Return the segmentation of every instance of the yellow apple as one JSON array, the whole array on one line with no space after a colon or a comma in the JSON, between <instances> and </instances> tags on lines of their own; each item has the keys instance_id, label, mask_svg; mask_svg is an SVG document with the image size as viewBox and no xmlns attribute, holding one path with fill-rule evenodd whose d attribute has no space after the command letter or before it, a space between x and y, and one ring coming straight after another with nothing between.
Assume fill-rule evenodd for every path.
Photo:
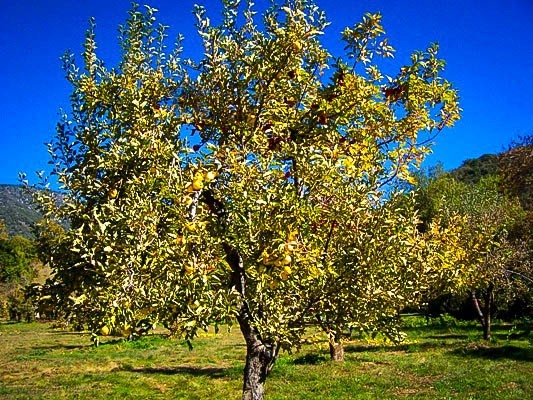
<instances>
[{"instance_id":1,"label":"yellow apple","mask_svg":"<svg viewBox=\"0 0 533 400\"><path fill-rule=\"evenodd\" d=\"M197 191L202 189L204 185L202 180L197 179L193 181L192 186L193 190Z\"/></svg>"},{"instance_id":2,"label":"yellow apple","mask_svg":"<svg viewBox=\"0 0 533 400\"><path fill-rule=\"evenodd\" d=\"M284 267L280 275L281 279L284 281L285 281L290 277L288 276L292 273L292 269L288 266L284 266Z\"/></svg>"},{"instance_id":3,"label":"yellow apple","mask_svg":"<svg viewBox=\"0 0 533 400\"><path fill-rule=\"evenodd\" d=\"M262 260L262 263L266 265L270 264L269 263L270 258L269 257L267 253L265 252L263 252L261 256Z\"/></svg>"},{"instance_id":4,"label":"yellow apple","mask_svg":"<svg viewBox=\"0 0 533 400\"><path fill-rule=\"evenodd\" d=\"M205 180L206 182L210 182L214 180L216 177L217 176L215 172L211 171L210 171L205 174Z\"/></svg>"},{"instance_id":5,"label":"yellow apple","mask_svg":"<svg viewBox=\"0 0 533 400\"><path fill-rule=\"evenodd\" d=\"M100 329L100 331L101 335L105 336L109 335L110 331L109 327L105 325Z\"/></svg>"}]
</instances>

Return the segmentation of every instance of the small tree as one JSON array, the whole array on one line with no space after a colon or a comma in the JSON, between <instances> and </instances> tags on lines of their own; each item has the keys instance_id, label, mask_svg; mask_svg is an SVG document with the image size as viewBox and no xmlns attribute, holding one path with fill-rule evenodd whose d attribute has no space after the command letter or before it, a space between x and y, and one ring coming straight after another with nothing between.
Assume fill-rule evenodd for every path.
<instances>
[{"instance_id":1,"label":"small tree","mask_svg":"<svg viewBox=\"0 0 533 400\"><path fill-rule=\"evenodd\" d=\"M35 264L36 258L34 243L30 240L19 235L0 240L0 282L14 283L24 285L29 283L35 275Z\"/></svg>"},{"instance_id":2,"label":"small tree","mask_svg":"<svg viewBox=\"0 0 533 400\"><path fill-rule=\"evenodd\" d=\"M0 219L0 316L8 315L11 319L20 321L23 317L30 320L32 316L31 308L24 298L23 287L31 283L36 276L38 271L38 264L35 246L33 241L18 235L10 237L7 233L4 222Z\"/></svg>"},{"instance_id":3,"label":"small tree","mask_svg":"<svg viewBox=\"0 0 533 400\"><path fill-rule=\"evenodd\" d=\"M238 1L225 1L222 24L213 28L202 7L197 7L198 27L206 51L200 63L180 61L178 50L168 56L163 49L164 27L154 28L154 10L133 9L121 32L122 60L117 69L106 69L96 55L93 29L88 32L84 55L85 71L79 71L69 55L65 59L66 75L74 87L72 113L59 124L56 137L50 148L55 170L65 194L61 205L45 194L38 199L48 217L68 221L71 227L50 244L50 254L63 254L64 258L49 257L72 316L83 319L96 334L119 330L133 333L156 320L192 339L200 328L236 319L247 346L243 399L263 399L265 381L281 349L291 350L299 345L307 325L318 325L328 330L333 346L346 326L390 332L387 320L416 293L417 279L426 271L408 260L410 249L417 247L416 219L412 197L400 195L397 181L411 179L410 168L417 168L429 149L421 143L458 119L457 94L440 75L445 63L437 58L437 45L413 54L411 62L394 77L383 76L374 61L380 56L391 57L393 49L383 37L380 14L366 15L362 22L343 32L348 56L334 60L318 40L328 22L313 2L297 0L274 6L264 14L260 31L250 2L243 8ZM183 137L187 132L198 135L200 143L191 147Z\"/></svg>"},{"instance_id":4,"label":"small tree","mask_svg":"<svg viewBox=\"0 0 533 400\"><path fill-rule=\"evenodd\" d=\"M509 288L516 284L514 275L528 277L529 263L516 262L524 259L524 250L521 245L514 246L509 239L509 232L517 222L523 218L522 211L517 201L506 197L499 192L498 178L494 176L483 177L477 184L468 184L457 181L446 173L430 181L419 193L419 202L424 215L434 218L440 218L439 222L432 221L434 226L441 225L448 229L452 226L459 230L456 243L448 242L445 247L453 246L464 255L463 262L466 266L462 274L457 277L460 281L456 288L469 291L475 310L483 329L483 336L487 341L491 337L491 317L494 311L495 297L498 293L501 301L505 301L505 297L513 296ZM440 295L455 288L437 287L432 290L433 295ZM450 218L454 218L454 223L450 224Z\"/></svg>"}]
</instances>

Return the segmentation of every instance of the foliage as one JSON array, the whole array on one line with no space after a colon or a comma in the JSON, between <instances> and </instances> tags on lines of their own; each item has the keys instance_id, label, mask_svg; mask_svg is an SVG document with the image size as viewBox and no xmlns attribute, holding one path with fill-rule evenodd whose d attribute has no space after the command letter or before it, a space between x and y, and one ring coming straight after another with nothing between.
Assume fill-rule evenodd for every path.
<instances>
[{"instance_id":1,"label":"foliage","mask_svg":"<svg viewBox=\"0 0 533 400\"><path fill-rule=\"evenodd\" d=\"M450 174L444 174L436 178L425 181L425 185L420 188L417 199L426 225L436 217L442 218L440 224L451 227L448 220L461 216L463 221L460 235L455 236L458 240L456 244L468 258L466 264L470 273L463 276L462 289L472 292L474 304L479 305L474 293L481 294L484 304L478 310L483 326L490 327L490 316L494 311L494 305L499 304L500 308L505 308L505 304L514 299L531 297L529 291L532 273L530 259L531 250L527 237L516 238L516 231L523 231L524 213L517 200L506 196L500 192L499 178L495 176L482 177L476 185L456 181ZM429 297L441 295L447 292L438 287ZM455 229L461 226L456 219Z\"/></svg>"},{"instance_id":2,"label":"foliage","mask_svg":"<svg viewBox=\"0 0 533 400\"><path fill-rule=\"evenodd\" d=\"M532 192L533 180L533 174L532 170L533 160L533 135L529 135L520 137L516 141L512 143L506 151L499 154L499 172L502 178L501 182L503 187L509 194L520 197L521 203L524 209L531 212L533 208Z\"/></svg>"},{"instance_id":3,"label":"foliage","mask_svg":"<svg viewBox=\"0 0 533 400\"><path fill-rule=\"evenodd\" d=\"M165 27L155 25L154 9L134 7L121 31L122 60L116 68L107 69L95 53L94 25L86 34L83 71L77 67L71 55L65 56L65 72L73 87L72 111L62 119L49 149L64 196L61 205L46 191L35 196L49 221L68 222L70 228L48 236L46 225L41 240L55 275L48 286L72 318L86 324L94 333L124 332L129 335L139 333L157 320L189 339L209 325L237 320L247 345L244 396L262 397L262 386L281 349L297 349L309 324L321 324L335 341L339 332L348 326L393 333L387 321L419 292L420 278L436 266L422 257L412 196L402 195L398 182L412 180L411 169L417 169L429 149L424 143L458 118L457 93L441 75L445 63L437 57L438 45L416 52L395 77L383 75L376 64L379 57L392 57L393 49L384 37L380 14L367 14L361 22L343 32L347 55L334 60L318 40L328 22L313 2L296 0L272 6L259 23L251 4L225 0L222 24L212 27L203 7L196 7L197 26L204 45L204 58L198 63L180 60L180 46L168 54L164 48ZM190 147L183 134L199 135L200 143Z\"/></svg>"},{"instance_id":4,"label":"foliage","mask_svg":"<svg viewBox=\"0 0 533 400\"><path fill-rule=\"evenodd\" d=\"M36 252L32 241L21 236L7 237L0 237L0 282L5 283L28 284L34 276L34 262L36 258Z\"/></svg>"},{"instance_id":5,"label":"foliage","mask_svg":"<svg viewBox=\"0 0 533 400\"><path fill-rule=\"evenodd\" d=\"M492 154L486 154L474 159L469 159L462 162L461 166L453 170L450 174L458 181L468 184L476 184L483 178L490 175L498 175L498 155Z\"/></svg>"},{"instance_id":6,"label":"foliage","mask_svg":"<svg viewBox=\"0 0 533 400\"><path fill-rule=\"evenodd\" d=\"M0 317L7 317L14 320L20 320L23 318L32 318L32 311L31 304L26 301L24 294L24 287L29 284L36 278L39 273L40 267L38 263L36 251L33 241L21 236L8 236L6 227L2 220L0 220Z\"/></svg>"},{"instance_id":7,"label":"foliage","mask_svg":"<svg viewBox=\"0 0 533 400\"><path fill-rule=\"evenodd\" d=\"M189 311L197 299L213 304L202 308L213 315L226 315L219 308L219 297L209 290L209 282L190 278L183 268L193 261L185 250L183 238L185 228L190 223L184 197L187 174L184 168L188 150L178 136L182 120L176 106L175 96L179 94L179 86L184 78L179 57L179 42L171 55L163 52L165 27L155 25L154 10L149 8L144 13L134 7L121 31L122 60L116 69L107 69L97 57L93 22L87 34L84 56L85 71L77 69L71 53L64 56L67 78L73 86L72 117L66 115L58 125L56 138L49 148L57 177L65 196L64 202L58 205L51 193L37 192L37 198L46 217L56 221L67 221L70 227L67 231L57 230L57 223L50 222L43 226L41 241L46 255L54 270L54 276L45 289L45 296L53 296L60 308L68 309L71 318L87 325L92 331L111 330L134 334L155 322L159 313L171 319L173 306Z\"/></svg>"},{"instance_id":8,"label":"foliage","mask_svg":"<svg viewBox=\"0 0 533 400\"><path fill-rule=\"evenodd\" d=\"M247 286L238 289L253 317L253 324L264 342L291 347L298 344L304 322L317 314L334 337L348 322L362 329L384 328L383 323L395 313L398 305L413 295L416 272L405 259L412 243L414 215L407 199L396 199L395 179L411 180L409 167L416 168L428 149L419 144L421 131L434 131L452 123L457 117L456 92L439 75L444 63L436 57L437 45L413 55L411 65L405 66L395 78L383 76L374 61L380 56L391 56L393 50L382 36L381 15L367 15L361 23L343 32L349 57L333 62L318 40L326 22L314 6L296 2L294 7L286 6L265 14L265 32L257 31L250 11L245 11L245 24L237 28L235 16L228 12L223 26L211 28L202 8L198 10L200 34L204 40L205 61L198 66L198 78L184 96L194 126L206 147L207 165L221 166L217 180L206 192L209 206L211 196L222 204L225 222L219 218L216 236L221 237L227 253L235 250L245 269L239 279L245 279ZM440 105L442 115L433 120L432 110ZM327 67L334 69L330 81L323 79ZM382 240L387 237L391 247L385 248ZM264 214L274 216L265 220Z\"/></svg>"}]
</instances>

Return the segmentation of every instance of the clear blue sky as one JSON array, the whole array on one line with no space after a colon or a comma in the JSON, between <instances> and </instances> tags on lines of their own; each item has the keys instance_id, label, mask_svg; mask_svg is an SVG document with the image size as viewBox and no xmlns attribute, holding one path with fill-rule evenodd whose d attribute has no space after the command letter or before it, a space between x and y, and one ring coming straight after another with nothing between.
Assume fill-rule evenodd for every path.
<instances>
[{"instance_id":1,"label":"clear blue sky","mask_svg":"<svg viewBox=\"0 0 533 400\"><path fill-rule=\"evenodd\" d=\"M339 1L318 0L318 4L325 10L332 24L325 33L326 46L337 54L341 52L340 33L344 27L354 25L366 11L380 11L384 18L383 22L392 43L397 49L396 60L401 63L406 62L411 51L424 48L431 42L440 42L441 55L447 62L446 76L460 91L463 119L453 128L445 131L437 138L434 152L425 165L431 165L441 160L447 170L457 167L463 160L501 151L518 134L533 133L533 0L351 0ZM48 157L44 144L53 136L60 106L68 110L70 88L64 78L59 57L68 49L80 54L89 16L95 16L97 24L97 39L102 57L108 66L117 62L117 26L125 20L130 0L0 0L0 74L2 78L0 93L0 183L17 183L18 171L27 172L31 179L34 171L46 168ZM194 55L199 43L194 29L193 2L205 5L212 16L219 16L220 0L148 0L144 2L158 9L160 22L171 26L171 39L179 32L185 34L185 50L188 55Z\"/></svg>"}]
</instances>

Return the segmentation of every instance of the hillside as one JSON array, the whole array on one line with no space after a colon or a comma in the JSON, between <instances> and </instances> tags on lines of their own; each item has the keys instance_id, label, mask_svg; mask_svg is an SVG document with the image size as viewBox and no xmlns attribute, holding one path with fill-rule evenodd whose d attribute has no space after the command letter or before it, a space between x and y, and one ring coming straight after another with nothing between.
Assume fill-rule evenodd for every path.
<instances>
[{"instance_id":1,"label":"hillside","mask_svg":"<svg viewBox=\"0 0 533 400\"><path fill-rule=\"evenodd\" d=\"M467 184L477 184L481 178L490 175L494 175L498 174L498 155L494 154L485 154L477 158L464 160L460 167L450 171L451 175L456 179Z\"/></svg>"},{"instance_id":2,"label":"hillside","mask_svg":"<svg viewBox=\"0 0 533 400\"><path fill-rule=\"evenodd\" d=\"M0 217L5 223L10 236L17 235L21 235L28 238L32 237L32 227L34 223L38 221L41 217L38 211L32 206L30 196L24 192L22 186L0 184Z\"/></svg>"}]
</instances>

